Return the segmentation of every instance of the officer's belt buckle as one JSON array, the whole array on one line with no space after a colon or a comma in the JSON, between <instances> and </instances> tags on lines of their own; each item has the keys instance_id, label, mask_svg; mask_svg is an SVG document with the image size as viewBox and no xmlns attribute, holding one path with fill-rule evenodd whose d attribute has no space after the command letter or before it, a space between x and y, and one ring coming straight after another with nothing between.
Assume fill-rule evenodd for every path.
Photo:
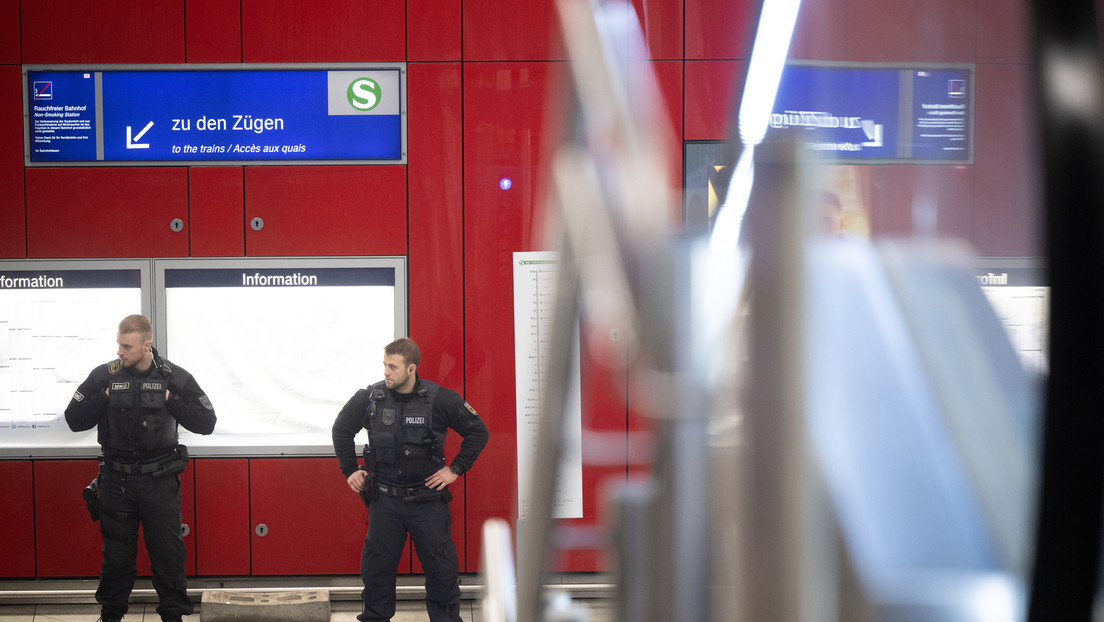
<instances>
[{"instance_id":1,"label":"officer's belt buckle","mask_svg":"<svg viewBox=\"0 0 1104 622\"><path fill-rule=\"evenodd\" d=\"M163 469L171 462L178 458L175 452L160 458L154 462L136 463L123 463L108 459L103 460L111 470L121 472L130 475L142 474L142 475L155 473Z\"/></svg>"},{"instance_id":2,"label":"officer's belt buckle","mask_svg":"<svg viewBox=\"0 0 1104 622\"><path fill-rule=\"evenodd\" d=\"M161 466L159 462L149 463L135 463L131 464L112 461L106 461L111 470L121 472L129 475L140 474L146 474L154 472Z\"/></svg>"},{"instance_id":3,"label":"officer's belt buckle","mask_svg":"<svg viewBox=\"0 0 1104 622\"><path fill-rule=\"evenodd\" d=\"M430 492L430 489L423 487L399 487L380 484L378 487L381 494L401 498L413 497Z\"/></svg>"}]
</instances>

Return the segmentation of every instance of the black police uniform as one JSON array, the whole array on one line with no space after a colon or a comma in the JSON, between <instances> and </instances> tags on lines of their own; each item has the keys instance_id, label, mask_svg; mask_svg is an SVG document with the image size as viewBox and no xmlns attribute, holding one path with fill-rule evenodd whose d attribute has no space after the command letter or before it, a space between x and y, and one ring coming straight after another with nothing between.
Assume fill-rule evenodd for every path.
<instances>
[{"instance_id":1,"label":"black police uniform","mask_svg":"<svg viewBox=\"0 0 1104 622\"><path fill-rule=\"evenodd\" d=\"M163 620L181 620L181 616L193 613L193 605L186 592L185 564L187 555L181 528L180 474L187 461L186 447L178 444L177 423L194 433L211 434L217 421L213 407L191 374L157 356L154 350L154 364L144 373L122 366L119 360L96 367L78 388L65 411L66 422L73 431L84 431L98 425L98 440L102 448L98 484L101 507L100 524L103 537L103 562L96 597L101 606L101 616L106 620L120 619L128 611L128 602L136 577L137 538L140 523L151 563L153 585L160 599L157 609Z\"/></svg>"},{"instance_id":2,"label":"black police uniform","mask_svg":"<svg viewBox=\"0 0 1104 622\"><path fill-rule=\"evenodd\" d=\"M397 570L408 532L425 573L426 608L432 622L459 621L460 591L457 553L451 536L450 491L436 491L425 486L425 479L446 465L443 450L448 427L463 436L461 447L450 468L459 476L469 470L489 439L489 432L474 410L455 392L419 377L412 392L404 394L387 389L383 382L358 391L344 406L332 427L333 442L340 468L346 479L358 469L354 437L361 429L368 429L369 442L364 451L365 467L372 475L368 480L369 528L363 547L361 565L364 611L357 619L365 622L390 620L395 612Z\"/></svg>"}]
</instances>

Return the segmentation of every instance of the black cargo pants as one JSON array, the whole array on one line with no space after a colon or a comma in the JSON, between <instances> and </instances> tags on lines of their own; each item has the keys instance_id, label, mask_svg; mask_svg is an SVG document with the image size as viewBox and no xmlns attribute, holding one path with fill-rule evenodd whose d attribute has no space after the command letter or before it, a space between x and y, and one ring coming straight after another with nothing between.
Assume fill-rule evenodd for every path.
<instances>
[{"instance_id":1,"label":"black cargo pants","mask_svg":"<svg viewBox=\"0 0 1104 622\"><path fill-rule=\"evenodd\" d=\"M396 571L409 533L425 575L426 607L431 622L460 622L460 589L458 583L458 559L451 533L451 517L448 501L448 492L425 499L412 499L405 501L399 498L381 494L369 506L369 527L362 551L361 572L364 588L362 595L365 610L357 619L363 622L389 621L394 615L396 607Z\"/></svg>"},{"instance_id":2,"label":"black cargo pants","mask_svg":"<svg viewBox=\"0 0 1104 622\"><path fill-rule=\"evenodd\" d=\"M96 594L103 618L121 618L128 610L129 598L137 576L137 541L140 524L151 563L152 584L159 597L157 611L165 620L193 614L193 605L186 591L186 552L181 527L180 481L178 473L156 477L149 474L124 474L105 467L101 469L99 492L102 505L100 524L103 537L103 559L99 584Z\"/></svg>"}]
</instances>

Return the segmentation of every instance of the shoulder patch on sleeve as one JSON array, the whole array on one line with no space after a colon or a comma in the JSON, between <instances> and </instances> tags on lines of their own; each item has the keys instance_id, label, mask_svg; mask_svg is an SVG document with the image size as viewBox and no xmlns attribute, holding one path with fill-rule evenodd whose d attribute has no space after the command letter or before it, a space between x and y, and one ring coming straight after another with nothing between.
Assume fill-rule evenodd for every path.
<instances>
[{"instance_id":1,"label":"shoulder patch on sleeve","mask_svg":"<svg viewBox=\"0 0 1104 622\"><path fill-rule=\"evenodd\" d=\"M80 402L84 400L84 395L78 391L76 391L73 395L72 399L75 401Z\"/></svg>"},{"instance_id":2,"label":"shoulder patch on sleeve","mask_svg":"<svg viewBox=\"0 0 1104 622\"><path fill-rule=\"evenodd\" d=\"M469 403L465 401L463 405L472 415L478 417L478 413L475 410Z\"/></svg>"},{"instance_id":3,"label":"shoulder patch on sleeve","mask_svg":"<svg viewBox=\"0 0 1104 622\"><path fill-rule=\"evenodd\" d=\"M121 364L119 360L115 360L109 364L108 371L112 374L117 374L121 368Z\"/></svg>"}]
</instances>

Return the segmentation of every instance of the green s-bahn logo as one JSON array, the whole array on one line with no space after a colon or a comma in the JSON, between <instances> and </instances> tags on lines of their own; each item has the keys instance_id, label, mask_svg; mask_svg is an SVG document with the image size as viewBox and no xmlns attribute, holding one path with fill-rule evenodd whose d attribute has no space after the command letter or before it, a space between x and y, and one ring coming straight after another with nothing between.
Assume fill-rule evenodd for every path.
<instances>
[{"instance_id":1,"label":"green s-bahn logo","mask_svg":"<svg viewBox=\"0 0 1104 622\"><path fill-rule=\"evenodd\" d=\"M366 77L362 77L355 80L349 85L346 93L349 104L354 108L360 111L369 111L376 107L381 101L381 87L376 81Z\"/></svg>"}]
</instances>

